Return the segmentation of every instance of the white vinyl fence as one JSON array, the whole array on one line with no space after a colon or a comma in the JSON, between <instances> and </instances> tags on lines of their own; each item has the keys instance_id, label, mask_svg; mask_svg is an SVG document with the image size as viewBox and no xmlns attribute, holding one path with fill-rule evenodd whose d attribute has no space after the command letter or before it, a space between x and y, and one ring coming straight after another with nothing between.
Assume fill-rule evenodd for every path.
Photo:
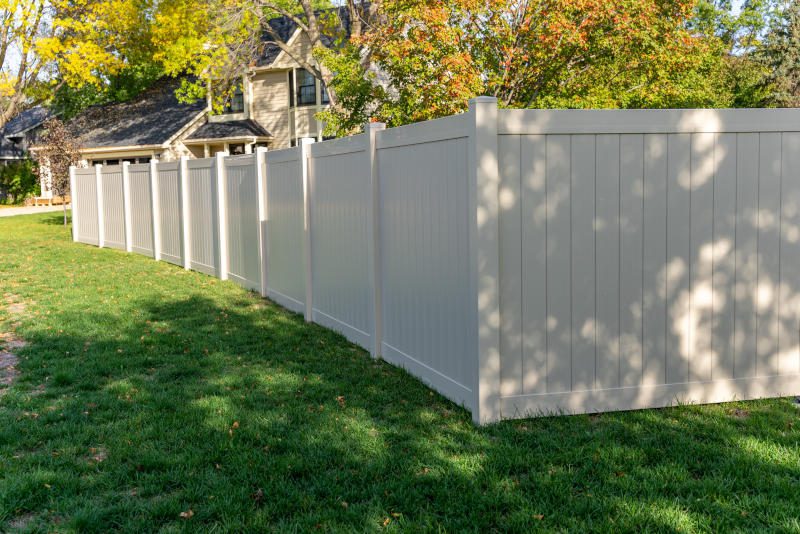
<instances>
[{"instance_id":1,"label":"white vinyl fence","mask_svg":"<svg viewBox=\"0 0 800 534\"><path fill-rule=\"evenodd\" d=\"M494 98L472 100L468 113L389 130L375 123L354 137L241 156L72 171L74 240L137 252L239 283L322 325L338 331L373 354L402 367L471 411L476 422L559 412L577 413L665 406L681 402L713 402L800 393L800 110L568 111L498 110Z\"/></svg>"}]
</instances>

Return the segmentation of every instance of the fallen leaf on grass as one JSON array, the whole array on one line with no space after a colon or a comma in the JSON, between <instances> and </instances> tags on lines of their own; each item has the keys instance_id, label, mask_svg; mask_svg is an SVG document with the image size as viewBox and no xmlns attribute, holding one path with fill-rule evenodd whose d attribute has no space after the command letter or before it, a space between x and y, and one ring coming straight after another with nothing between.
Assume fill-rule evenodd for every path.
<instances>
[{"instance_id":1,"label":"fallen leaf on grass","mask_svg":"<svg viewBox=\"0 0 800 534\"><path fill-rule=\"evenodd\" d=\"M544 515L542 514L536 514L532 516L534 517L533 518L540 521L544 519Z\"/></svg>"},{"instance_id":2,"label":"fallen leaf on grass","mask_svg":"<svg viewBox=\"0 0 800 534\"><path fill-rule=\"evenodd\" d=\"M186 511L180 513L180 517L184 519L191 519L189 518L193 517L194 513L192 509L190 509Z\"/></svg>"}]
</instances>

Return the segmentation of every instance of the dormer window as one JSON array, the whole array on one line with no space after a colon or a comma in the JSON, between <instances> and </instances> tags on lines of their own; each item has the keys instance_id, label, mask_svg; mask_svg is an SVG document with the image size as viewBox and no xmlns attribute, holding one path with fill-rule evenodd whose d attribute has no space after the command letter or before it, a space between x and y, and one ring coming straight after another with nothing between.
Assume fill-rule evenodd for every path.
<instances>
[{"instance_id":1,"label":"dormer window","mask_svg":"<svg viewBox=\"0 0 800 534\"><path fill-rule=\"evenodd\" d=\"M290 107L308 106L321 104L326 106L329 102L329 97L324 84L316 79L313 74L304 69L295 69L294 72L289 71L289 103ZM319 102L317 90L319 84Z\"/></svg>"},{"instance_id":2,"label":"dormer window","mask_svg":"<svg viewBox=\"0 0 800 534\"><path fill-rule=\"evenodd\" d=\"M231 95L226 102L223 112L225 114L244 113L244 96L241 84L238 84Z\"/></svg>"}]
</instances>

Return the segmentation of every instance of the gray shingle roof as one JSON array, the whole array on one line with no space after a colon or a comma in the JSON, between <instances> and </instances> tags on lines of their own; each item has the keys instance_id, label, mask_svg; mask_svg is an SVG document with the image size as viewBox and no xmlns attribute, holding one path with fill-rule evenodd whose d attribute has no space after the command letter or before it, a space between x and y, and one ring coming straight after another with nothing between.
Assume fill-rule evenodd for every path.
<instances>
[{"instance_id":1,"label":"gray shingle roof","mask_svg":"<svg viewBox=\"0 0 800 534\"><path fill-rule=\"evenodd\" d=\"M191 134L187 139L212 139L235 138L248 137L252 136L259 137L273 137L270 133L254 120L250 119L219 122L208 122Z\"/></svg>"},{"instance_id":2,"label":"gray shingle roof","mask_svg":"<svg viewBox=\"0 0 800 534\"><path fill-rule=\"evenodd\" d=\"M52 116L52 112L43 106L36 106L20 113L15 117L6 123L3 129L3 133L5 137L19 137L27 131L40 125Z\"/></svg>"},{"instance_id":3,"label":"gray shingle roof","mask_svg":"<svg viewBox=\"0 0 800 534\"><path fill-rule=\"evenodd\" d=\"M174 93L180 84L180 79L163 78L147 90L131 101L116 104L92 106L82 112L68 123L68 127L79 139L83 148L159 145L167 141L206 108L206 103L202 101L186 104L179 103Z\"/></svg>"}]
</instances>

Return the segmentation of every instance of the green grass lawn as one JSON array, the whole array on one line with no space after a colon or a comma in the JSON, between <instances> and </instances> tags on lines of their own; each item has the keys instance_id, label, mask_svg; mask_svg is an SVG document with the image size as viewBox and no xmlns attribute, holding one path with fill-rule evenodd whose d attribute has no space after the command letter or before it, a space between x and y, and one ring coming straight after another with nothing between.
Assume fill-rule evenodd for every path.
<instances>
[{"instance_id":1,"label":"green grass lawn","mask_svg":"<svg viewBox=\"0 0 800 534\"><path fill-rule=\"evenodd\" d=\"M127 532L397 531L466 532L551 530L562 531L800 531L800 411L787 399L599 415L513 421L482 428L473 427L468 414L395 367L369 359L369 354L340 337L227 282L136 255L72 243L58 213L0 219L0 334L13 332L29 344L19 352L18 381L0 397L0 531Z\"/></svg>"}]
</instances>

